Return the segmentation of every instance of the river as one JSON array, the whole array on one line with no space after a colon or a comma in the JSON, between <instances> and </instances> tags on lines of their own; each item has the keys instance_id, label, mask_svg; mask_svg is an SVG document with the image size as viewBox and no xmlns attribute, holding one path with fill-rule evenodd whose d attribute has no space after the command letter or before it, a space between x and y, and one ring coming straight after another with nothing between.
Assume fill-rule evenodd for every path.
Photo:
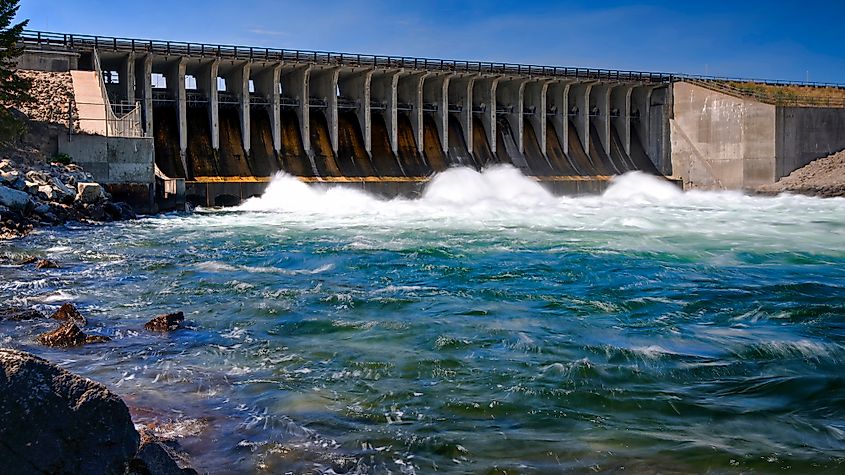
<instances>
[{"instance_id":1,"label":"river","mask_svg":"<svg viewBox=\"0 0 845 475\"><path fill-rule=\"evenodd\" d=\"M685 192L639 172L619 177L601 197L554 197L513 168L499 167L482 172L454 168L435 177L418 200L382 200L351 189L314 189L289 176L277 176L265 194L237 208L158 216L123 223L42 230L22 240L0 244L0 253L10 258L32 254L57 260L63 268L36 270L4 264L0 295L7 303L33 305L47 311L70 300L89 318L88 331L113 337L113 342L68 350L40 348L33 337L56 326L50 322L0 323L0 345L28 350L107 385L124 398L139 422L155 421L179 437L198 468L215 473L551 473L567 472L698 473L842 473L845 453L845 200L794 196L752 197L730 192ZM165 335L146 333L142 324L156 314L184 310L188 328Z\"/></svg>"}]
</instances>

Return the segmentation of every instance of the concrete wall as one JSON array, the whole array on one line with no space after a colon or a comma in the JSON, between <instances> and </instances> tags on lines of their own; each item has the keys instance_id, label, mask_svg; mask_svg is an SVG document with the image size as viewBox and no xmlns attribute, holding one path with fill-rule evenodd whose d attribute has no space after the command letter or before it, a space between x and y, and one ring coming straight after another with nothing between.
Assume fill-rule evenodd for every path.
<instances>
[{"instance_id":1,"label":"concrete wall","mask_svg":"<svg viewBox=\"0 0 845 475\"><path fill-rule=\"evenodd\" d=\"M27 49L17 61L17 69L51 72L67 72L71 70L78 69L79 54L74 52L66 51L42 50L35 50Z\"/></svg>"},{"instance_id":2,"label":"concrete wall","mask_svg":"<svg viewBox=\"0 0 845 475\"><path fill-rule=\"evenodd\" d=\"M845 109L778 107L776 120L777 134L777 151L776 178L780 178L818 158L825 157L841 150L845 149Z\"/></svg>"},{"instance_id":3,"label":"concrete wall","mask_svg":"<svg viewBox=\"0 0 845 475\"><path fill-rule=\"evenodd\" d=\"M673 85L673 117L669 121L671 130L670 139L672 168L674 176L683 179L686 187L721 189L741 189L771 183L775 180L776 140L776 110L775 106L734 97L687 83L680 82Z\"/></svg>"},{"instance_id":4,"label":"concrete wall","mask_svg":"<svg viewBox=\"0 0 845 475\"><path fill-rule=\"evenodd\" d=\"M109 137L90 135L59 135L59 152L68 154L74 161L94 176L95 181L104 184L124 184L135 183L152 184L154 180L155 167L154 156L154 144L152 138L131 138Z\"/></svg>"}]
</instances>

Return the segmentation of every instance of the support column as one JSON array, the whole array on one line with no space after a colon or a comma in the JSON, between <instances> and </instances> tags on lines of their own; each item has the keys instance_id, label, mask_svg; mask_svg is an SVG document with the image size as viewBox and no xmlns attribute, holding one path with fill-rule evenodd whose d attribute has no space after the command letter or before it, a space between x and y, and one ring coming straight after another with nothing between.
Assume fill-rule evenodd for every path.
<instances>
[{"instance_id":1,"label":"support column","mask_svg":"<svg viewBox=\"0 0 845 475\"><path fill-rule=\"evenodd\" d=\"M638 123L639 123L638 132L640 141L645 151L650 152L650 126L651 98L654 90L654 86L639 86L634 88L631 98L632 100L632 108L636 111L639 118Z\"/></svg>"},{"instance_id":2,"label":"support column","mask_svg":"<svg viewBox=\"0 0 845 475\"><path fill-rule=\"evenodd\" d=\"M208 99L208 113L211 136L211 142L213 150L219 150L220 146L219 131L219 111L218 88L217 80L218 76L219 60L215 60L200 66L196 79L197 83L197 88Z\"/></svg>"},{"instance_id":3,"label":"support column","mask_svg":"<svg viewBox=\"0 0 845 475\"><path fill-rule=\"evenodd\" d=\"M231 75L231 81L227 81L227 87L235 94L239 101L240 123L241 127L242 141L245 153L249 154L251 147L250 141L251 137L250 110L250 95L249 88L250 70L251 66L249 62L245 62L235 68Z\"/></svg>"},{"instance_id":4,"label":"support column","mask_svg":"<svg viewBox=\"0 0 845 475\"><path fill-rule=\"evenodd\" d=\"M345 74L341 74L338 84L341 94L353 100L357 103L357 115L363 136L365 152L371 156L372 148L371 105L371 85L373 70L364 70ZM335 152L338 148L335 144Z\"/></svg>"},{"instance_id":5,"label":"support column","mask_svg":"<svg viewBox=\"0 0 845 475\"><path fill-rule=\"evenodd\" d=\"M268 67L256 75L254 81L255 91L269 101L269 113L274 150L279 153L281 146L281 130L279 85L281 73L281 64L276 64Z\"/></svg>"},{"instance_id":6,"label":"support column","mask_svg":"<svg viewBox=\"0 0 845 475\"><path fill-rule=\"evenodd\" d=\"M459 121L463 129L464 138L469 154L473 155L473 135L472 131L473 125L473 110L472 97L473 85L475 78L469 75L457 75L451 78L448 92L450 108L455 108L452 106L459 106L460 112L458 113Z\"/></svg>"},{"instance_id":7,"label":"support column","mask_svg":"<svg viewBox=\"0 0 845 475\"><path fill-rule=\"evenodd\" d=\"M610 145L611 139L611 129L610 98L611 92L615 85L611 83L598 83L590 90L591 96L590 102L591 108L594 104L598 112L594 120L601 144L605 153L610 156L611 149Z\"/></svg>"},{"instance_id":8,"label":"support column","mask_svg":"<svg viewBox=\"0 0 845 475\"><path fill-rule=\"evenodd\" d=\"M423 83L426 77L430 77L431 73L415 73L403 74L399 75L397 90L397 100L401 103L410 105L411 111L409 112L411 125L416 143L417 151L421 154L424 149L423 108Z\"/></svg>"},{"instance_id":9,"label":"support column","mask_svg":"<svg viewBox=\"0 0 845 475\"><path fill-rule=\"evenodd\" d=\"M564 154L569 155L569 112L570 108L569 104L569 92L572 82L564 80L550 83L547 90L547 109L552 109L554 113L551 117L552 124ZM542 122L546 122L545 115Z\"/></svg>"},{"instance_id":10,"label":"support column","mask_svg":"<svg viewBox=\"0 0 845 475\"><path fill-rule=\"evenodd\" d=\"M280 80L285 95L297 101L296 109L303 149L306 153L310 155L311 148L310 133L310 106L309 101L310 95L309 88L310 75L311 65L304 65L306 66L298 67L283 75Z\"/></svg>"},{"instance_id":11,"label":"support column","mask_svg":"<svg viewBox=\"0 0 845 475\"><path fill-rule=\"evenodd\" d=\"M135 104L135 86L136 82L135 65L135 53L128 53L127 57L122 66L122 71L119 72L120 76L121 86L123 87L123 91L122 95L129 104Z\"/></svg>"},{"instance_id":12,"label":"support column","mask_svg":"<svg viewBox=\"0 0 845 475\"><path fill-rule=\"evenodd\" d=\"M520 154L524 154L524 91L526 79L519 78L500 81L497 90L497 104L509 108L505 115L515 135L515 139L518 150Z\"/></svg>"},{"instance_id":13,"label":"support column","mask_svg":"<svg viewBox=\"0 0 845 475\"><path fill-rule=\"evenodd\" d=\"M539 147L544 157L548 156L546 150L547 144L547 94L550 82L547 80L533 80L525 84L524 97L525 106L534 111L528 117L529 122L532 126L537 137Z\"/></svg>"},{"instance_id":14,"label":"support column","mask_svg":"<svg viewBox=\"0 0 845 475\"><path fill-rule=\"evenodd\" d=\"M481 110L482 123L489 142L491 152L495 155L497 150L496 123L496 114L497 110L496 91L499 80L499 77L482 77L476 79L473 89L473 108Z\"/></svg>"},{"instance_id":15,"label":"support column","mask_svg":"<svg viewBox=\"0 0 845 475\"><path fill-rule=\"evenodd\" d=\"M620 136L625 154L630 156L631 150L631 124L630 120L631 114L631 102L632 92L635 86L632 84L626 84L612 88L610 102L611 110L617 112L617 116L612 118L612 122Z\"/></svg>"},{"instance_id":16,"label":"support column","mask_svg":"<svg viewBox=\"0 0 845 475\"><path fill-rule=\"evenodd\" d=\"M451 75L447 73L443 75L433 75L426 77L423 86L424 101L435 105L437 109L435 115L435 121L441 142L441 146L443 153L448 153L449 140L448 133L448 88Z\"/></svg>"},{"instance_id":17,"label":"support column","mask_svg":"<svg viewBox=\"0 0 845 475\"><path fill-rule=\"evenodd\" d=\"M140 95L142 110L144 121L143 125L146 137L153 137L154 130L153 127L153 110L152 87L152 57L148 54L138 61L140 63L136 69L136 82L141 85L140 91Z\"/></svg>"},{"instance_id":18,"label":"support column","mask_svg":"<svg viewBox=\"0 0 845 475\"><path fill-rule=\"evenodd\" d=\"M570 108L574 106L577 110L577 114L575 118L575 125L585 153L589 156L590 150L590 142L589 138L590 126L590 113L589 109L590 101L590 93L594 83L576 83L570 86L569 95L569 104Z\"/></svg>"},{"instance_id":19,"label":"support column","mask_svg":"<svg viewBox=\"0 0 845 475\"><path fill-rule=\"evenodd\" d=\"M324 100L327 104L326 111L326 117L328 124L330 140L333 151L337 154L338 148L338 99L337 94L338 86L339 68L316 68L310 70L309 77L309 93L316 99ZM306 101L310 101L310 97Z\"/></svg>"},{"instance_id":20,"label":"support column","mask_svg":"<svg viewBox=\"0 0 845 475\"><path fill-rule=\"evenodd\" d=\"M385 108L384 112L389 141L391 149L394 154L398 154L398 87L400 76L400 70L378 70L373 73L371 84L371 97L372 101L384 104Z\"/></svg>"},{"instance_id":21,"label":"support column","mask_svg":"<svg viewBox=\"0 0 845 475\"><path fill-rule=\"evenodd\" d=\"M180 152L180 159L187 176L188 170L186 156L188 142L187 133L187 103L185 79L186 69L186 63L184 58L180 57L170 65L166 79L168 89L171 96L175 100L177 112Z\"/></svg>"}]
</instances>

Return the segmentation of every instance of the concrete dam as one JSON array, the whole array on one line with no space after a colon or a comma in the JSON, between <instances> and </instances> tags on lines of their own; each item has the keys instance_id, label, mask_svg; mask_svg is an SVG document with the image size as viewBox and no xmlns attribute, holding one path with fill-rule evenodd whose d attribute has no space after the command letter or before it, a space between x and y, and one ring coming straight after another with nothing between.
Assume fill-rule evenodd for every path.
<instances>
[{"instance_id":1,"label":"concrete dam","mask_svg":"<svg viewBox=\"0 0 845 475\"><path fill-rule=\"evenodd\" d=\"M99 146L112 161L150 162L143 172L147 178L125 179L112 188L131 194L153 193L137 187L154 173L161 201L180 195L200 205L230 205L260 193L275 173L281 170L309 182L344 183L388 195L414 195L432 174L456 165L479 169L495 164L511 164L556 193L602 192L611 176L635 170L684 180L676 168L690 169L686 161L707 162L715 158L673 154L675 114L675 84L689 78L667 74L348 54L97 37L27 31L22 69L94 71L103 101L95 103L107 110L101 124L80 116L79 135L59 140L59 147L81 162ZM134 144L128 157L114 159L130 140ZM836 114L833 129L840 131L845 119ZM699 85L688 85L712 95L723 94ZM772 180L786 169L772 164ZM84 135L107 137L105 146Z\"/></svg>"}]
</instances>

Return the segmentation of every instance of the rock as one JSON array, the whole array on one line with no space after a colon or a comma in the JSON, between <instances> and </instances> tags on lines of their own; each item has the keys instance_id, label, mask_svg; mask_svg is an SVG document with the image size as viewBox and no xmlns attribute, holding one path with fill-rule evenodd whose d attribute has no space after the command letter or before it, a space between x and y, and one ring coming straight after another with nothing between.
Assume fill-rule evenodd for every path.
<instances>
[{"instance_id":1,"label":"rock","mask_svg":"<svg viewBox=\"0 0 845 475\"><path fill-rule=\"evenodd\" d=\"M150 331L161 332L166 332L175 330L181 328L184 320L184 315L182 311L174 313L159 315L154 318L145 324L144 328Z\"/></svg>"},{"instance_id":2,"label":"rock","mask_svg":"<svg viewBox=\"0 0 845 475\"><path fill-rule=\"evenodd\" d=\"M78 183L77 188L76 201L86 204L93 204L105 200L105 194L103 188L97 183Z\"/></svg>"},{"instance_id":3,"label":"rock","mask_svg":"<svg viewBox=\"0 0 845 475\"><path fill-rule=\"evenodd\" d=\"M14 307L11 307L0 308L0 320L19 321L25 321L44 318L44 314L37 310L29 308L12 306Z\"/></svg>"},{"instance_id":4,"label":"rock","mask_svg":"<svg viewBox=\"0 0 845 475\"><path fill-rule=\"evenodd\" d=\"M37 182L33 181L25 180L24 183L24 188L20 191L23 191L31 195L35 195L38 193L38 189L41 184Z\"/></svg>"},{"instance_id":5,"label":"rock","mask_svg":"<svg viewBox=\"0 0 845 475\"><path fill-rule=\"evenodd\" d=\"M194 475L198 472L190 467L187 462L180 456L175 449L162 440L148 432L142 434L140 447L135 458L130 464L130 474L145 475Z\"/></svg>"},{"instance_id":6,"label":"rock","mask_svg":"<svg viewBox=\"0 0 845 475\"><path fill-rule=\"evenodd\" d=\"M56 269L61 267L55 262L47 259L41 259L40 261L39 259L35 265L36 270L37 269Z\"/></svg>"},{"instance_id":7,"label":"rock","mask_svg":"<svg viewBox=\"0 0 845 475\"><path fill-rule=\"evenodd\" d=\"M84 343L87 344L91 344L104 343L112 341L110 337L105 336L101 335L86 335Z\"/></svg>"},{"instance_id":8,"label":"rock","mask_svg":"<svg viewBox=\"0 0 845 475\"><path fill-rule=\"evenodd\" d=\"M87 320L80 313L72 303L65 303L51 315L52 319L69 322L79 323L84 326L87 325Z\"/></svg>"},{"instance_id":9,"label":"rock","mask_svg":"<svg viewBox=\"0 0 845 475\"><path fill-rule=\"evenodd\" d=\"M109 201L104 208L105 212L114 220L130 220L138 218L131 206L122 202L113 203Z\"/></svg>"},{"instance_id":10,"label":"rock","mask_svg":"<svg viewBox=\"0 0 845 475\"><path fill-rule=\"evenodd\" d=\"M57 201L59 196L52 186L47 184L38 186L36 195L40 198L44 200L51 201Z\"/></svg>"},{"instance_id":11,"label":"rock","mask_svg":"<svg viewBox=\"0 0 845 475\"><path fill-rule=\"evenodd\" d=\"M0 186L0 205L6 206L11 210L20 211L25 210L31 199L27 193L9 188L5 186Z\"/></svg>"},{"instance_id":12,"label":"rock","mask_svg":"<svg viewBox=\"0 0 845 475\"><path fill-rule=\"evenodd\" d=\"M18 189L23 185L24 181L20 173L16 170L0 172L0 184L13 188Z\"/></svg>"},{"instance_id":13,"label":"rock","mask_svg":"<svg viewBox=\"0 0 845 475\"><path fill-rule=\"evenodd\" d=\"M25 174L27 181L31 182L37 185L37 186L44 185L48 184L49 177L44 173L40 171L34 170L30 170Z\"/></svg>"},{"instance_id":14,"label":"rock","mask_svg":"<svg viewBox=\"0 0 845 475\"><path fill-rule=\"evenodd\" d=\"M33 209L33 212L39 215L45 216L43 215L51 214L51 209L49 205L47 204L40 204Z\"/></svg>"},{"instance_id":15,"label":"rock","mask_svg":"<svg viewBox=\"0 0 845 475\"><path fill-rule=\"evenodd\" d=\"M86 340L86 336L74 322L67 322L55 330L39 335L36 340L45 346L66 348L71 347L80 346L84 344Z\"/></svg>"},{"instance_id":16,"label":"rock","mask_svg":"<svg viewBox=\"0 0 845 475\"><path fill-rule=\"evenodd\" d=\"M65 203L71 203L75 197L75 193L70 187L66 185L57 177L53 177L50 181L50 183L58 197L58 201Z\"/></svg>"},{"instance_id":17,"label":"rock","mask_svg":"<svg viewBox=\"0 0 845 475\"><path fill-rule=\"evenodd\" d=\"M38 260L38 258L34 256L28 256L17 262L17 265L21 266L22 265L26 265L36 263Z\"/></svg>"},{"instance_id":18,"label":"rock","mask_svg":"<svg viewBox=\"0 0 845 475\"><path fill-rule=\"evenodd\" d=\"M121 399L101 384L72 374L42 359L20 351L0 349L0 414L3 422L0 426L0 459L4 473L72 473L96 475L123 474L138 448L139 436L132 422L128 409Z\"/></svg>"}]
</instances>

